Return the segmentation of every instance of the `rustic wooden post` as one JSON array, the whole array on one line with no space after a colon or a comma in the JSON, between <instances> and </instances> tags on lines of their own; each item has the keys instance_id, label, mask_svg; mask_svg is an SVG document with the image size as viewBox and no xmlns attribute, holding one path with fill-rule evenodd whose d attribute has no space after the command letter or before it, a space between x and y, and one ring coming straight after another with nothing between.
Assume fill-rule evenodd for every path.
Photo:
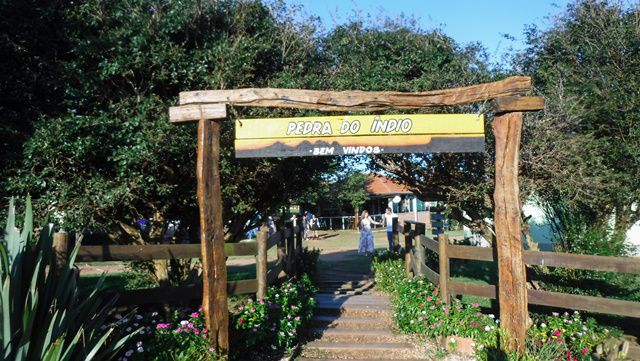
<instances>
[{"instance_id":1,"label":"rustic wooden post","mask_svg":"<svg viewBox=\"0 0 640 361\"><path fill-rule=\"evenodd\" d=\"M405 241L405 270L407 279L412 277L412 261L413 245L413 241L411 233L411 227L410 223L406 222L404 224L403 233Z\"/></svg>"},{"instance_id":2,"label":"rustic wooden post","mask_svg":"<svg viewBox=\"0 0 640 361\"><path fill-rule=\"evenodd\" d=\"M493 128L495 139L495 180L494 201L495 205L494 216L499 277L498 295L500 308L501 327L507 331L508 337L508 342L507 346L510 351L517 348L519 352L524 352L525 340L528 318L528 305L525 266L523 258L521 235L520 210L518 175L519 154L522 122L522 112L500 113L494 117Z\"/></svg>"},{"instance_id":3,"label":"rustic wooden post","mask_svg":"<svg viewBox=\"0 0 640 361\"><path fill-rule=\"evenodd\" d=\"M415 262L414 269L414 275L424 276L424 270L426 261L425 260L426 254L426 250L423 243L425 235L416 236L415 231L411 231L411 236L414 242L414 258Z\"/></svg>"},{"instance_id":4,"label":"rustic wooden post","mask_svg":"<svg viewBox=\"0 0 640 361\"><path fill-rule=\"evenodd\" d=\"M450 303L450 297L448 287L449 278L450 274L450 261L447 252L449 240L447 235L443 234L438 234L439 252L439 264L440 286L440 290L441 298L448 306Z\"/></svg>"},{"instance_id":5,"label":"rustic wooden post","mask_svg":"<svg viewBox=\"0 0 640 361\"><path fill-rule=\"evenodd\" d=\"M256 269L257 287L256 297L259 299L264 299L267 293L267 286L268 288L267 279L267 242L269 238L269 233L268 228L264 224L260 229L260 230L256 237L257 241Z\"/></svg>"},{"instance_id":6,"label":"rustic wooden post","mask_svg":"<svg viewBox=\"0 0 640 361\"><path fill-rule=\"evenodd\" d=\"M393 216L392 220L393 240L393 248L394 250L399 252L400 245L399 240L398 223L398 218Z\"/></svg>"},{"instance_id":7,"label":"rustic wooden post","mask_svg":"<svg viewBox=\"0 0 640 361\"><path fill-rule=\"evenodd\" d=\"M200 212L201 242L201 257L203 272L203 299L202 306L205 316L205 324L209 332L209 338L212 348L222 355L227 355L229 346L228 333L229 326L227 300L227 278L222 215L222 204L220 180L220 126L218 122L206 119L201 119L198 124L197 141L197 195Z\"/></svg>"},{"instance_id":8,"label":"rustic wooden post","mask_svg":"<svg viewBox=\"0 0 640 361\"><path fill-rule=\"evenodd\" d=\"M288 238L285 233L286 240L286 260L287 258L286 265L286 272L288 276L292 276L295 272L294 267L294 263L295 243L294 245L296 235L300 232L301 228L299 228L298 232L295 232L295 228L291 227Z\"/></svg>"},{"instance_id":9,"label":"rustic wooden post","mask_svg":"<svg viewBox=\"0 0 640 361\"><path fill-rule=\"evenodd\" d=\"M278 263L281 263L283 266L283 270L285 269L286 263L286 240L287 232L285 232L285 234L280 239L277 245L277 251Z\"/></svg>"},{"instance_id":10,"label":"rustic wooden post","mask_svg":"<svg viewBox=\"0 0 640 361\"><path fill-rule=\"evenodd\" d=\"M301 229L299 227L297 232L295 232L295 229L296 228L291 228L293 233L294 231L296 236L296 255L301 255L303 246L302 247L303 241L303 233Z\"/></svg>"},{"instance_id":11,"label":"rustic wooden post","mask_svg":"<svg viewBox=\"0 0 640 361\"><path fill-rule=\"evenodd\" d=\"M59 274L61 270L65 267L68 259L69 247L69 234L63 230L58 232L54 233L53 240L53 249L55 256L55 260L56 274Z\"/></svg>"}]
</instances>

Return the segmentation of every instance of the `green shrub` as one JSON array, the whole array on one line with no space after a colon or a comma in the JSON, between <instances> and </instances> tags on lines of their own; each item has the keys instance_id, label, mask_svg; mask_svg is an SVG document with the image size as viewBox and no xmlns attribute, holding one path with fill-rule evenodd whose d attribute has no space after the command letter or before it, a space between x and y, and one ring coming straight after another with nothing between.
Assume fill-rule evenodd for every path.
<instances>
[{"instance_id":1,"label":"green shrub","mask_svg":"<svg viewBox=\"0 0 640 361\"><path fill-rule=\"evenodd\" d=\"M233 325L238 332L234 337L237 341L237 349L242 350L244 359L250 354L261 355L272 353L276 350L289 350L298 342L300 330L313 316L313 311L316 305L313 295L317 290L311 282L308 276L304 275L297 281L284 282L280 287L272 287L268 289L268 296L264 299L255 300L249 299L246 304L238 307L238 314L233 317Z\"/></svg>"},{"instance_id":2,"label":"green shrub","mask_svg":"<svg viewBox=\"0 0 640 361\"><path fill-rule=\"evenodd\" d=\"M566 312L564 314L554 313L550 315L538 316L529 331L529 337L537 347L546 343L559 343L564 345L565 351L565 355L580 360L591 360L591 355L594 348L607 339L614 336L620 335L620 330L605 328L597 324L595 320L591 318L583 320L579 312L575 311L572 315Z\"/></svg>"},{"instance_id":3,"label":"green shrub","mask_svg":"<svg viewBox=\"0 0 640 361\"><path fill-rule=\"evenodd\" d=\"M392 293L395 291L395 287L403 280L405 279L405 268L404 261L397 253L386 251L380 253L376 252L373 257L371 265L372 270L375 274L376 286L385 292Z\"/></svg>"},{"instance_id":4,"label":"green shrub","mask_svg":"<svg viewBox=\"0 0 640 361\"><path fill-rule=\"evenodd\" d=\"M112 338L110 344L105 344L114 330L104 323L115 300L103 301L98 293L104 281L104 275L95 288L87 295L80 292L76 273L73 268L79 245L72 250L66 265L55 273L56 261L52 246L53 231L51 227L44 227L37 242L34 238L33 229L33 217L30 199L28 197L22 233L15 225L15 208L12 199L9 209L7 222L0 246L0 273L2 292L0 299L0 317L3 323L0 341L3 345L3 360L84 360L108 358L120 348L137 330L131 330L128 336L118 339Z\"/></svg>"},{"instance_id":5,"label":"green shrub","mask_svg":"<svg viewBox=\"0 0 640 361\"><path fill-rule=\"evenodd\" d=\"M481 313L477 304L465 305L455 298L449 307L439 298L439 288L426 279L421 277L410 279L404 279L398 283L395 294L391 297L394 310L394 319L399 330L405 333L416 333L425 335L432 338L439 336L450 336L454 335L473 338L478 345L492 346L497 343L497 322L492 315L485 315Z\"/></svg>"},{"instance_id":6,"label":"green shrub","mask_svg":"<svg viewBox=\"0 0 640 361\"><path fill-rule=\"evenodd\" d=\"M304 247L300 255L296 259L296 267L297 275L301 276L306 274L311 280L315 281L317 277L317 270L319 257L321 250L316 248L309 250L308 247Z\"/></svg>"},{"instance_id":7,"label":"green shrub","mask_svg":"<svg viewBox=\"0 0 640 361\"><path fill-rule=\"evenodd\" d=\"M140 333L136 335L125 344L118 356L118 360L137 361L212 361L218 359L218 355L210 350L207 339L208 331L204 325L204 316L200 309L196 311L188 308L175 308L165 317L157 312L150 312L140 313L136 311L128 315L116 314L112 324L116 329L113 333L128 334L135 328L141 328Z\"/></svg>"}]
</instances>

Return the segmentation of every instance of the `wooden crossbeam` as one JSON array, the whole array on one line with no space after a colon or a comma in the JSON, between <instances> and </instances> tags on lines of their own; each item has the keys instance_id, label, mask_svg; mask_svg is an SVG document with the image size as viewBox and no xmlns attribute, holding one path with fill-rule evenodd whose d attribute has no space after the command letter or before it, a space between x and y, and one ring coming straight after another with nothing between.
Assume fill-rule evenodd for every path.
<instances>
[{"instance_id":1,"label":"wooden crossbeam","mask_svg":"<svg viewBox=\"0 0 640 361\"><path fill-rule=\"evenodd\" d=\"M544 109L544 100L542 97L534 96L507 96L503 97L500 97L493 100L490 108L497 113L531 111L535 111Z\"/></svg>"},{"instance_id":2,"label":"wooden crossbeam","mask_svg":"<svg viewBox=\"0 0 640 361\"><path fill-rule=\"evenodd\" d=\"M499 81L463 87L422 92L361 91L333 91L267 88L251 88L227 90L209 90L180 92L180 102L181 106L193 104L218 103L241 106L275 107L305 109L314 109L324 111L371 111L389 109L408 109L457 105L465 104L508 96L525 95L531 91L531 78L524 76L514 76Z\"/></svg>"}]
</instances>

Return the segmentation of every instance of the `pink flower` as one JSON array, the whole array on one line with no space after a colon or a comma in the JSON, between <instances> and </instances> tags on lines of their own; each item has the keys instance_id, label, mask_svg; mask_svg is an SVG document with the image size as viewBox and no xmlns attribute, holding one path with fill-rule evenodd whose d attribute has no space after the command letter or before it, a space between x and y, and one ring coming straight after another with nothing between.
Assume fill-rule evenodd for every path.
<instances>
[{"instance_id":1,"label":"pink flower","mask_svg":"<svg viewBox=\"0 0 640 361\"><path fill-rule=\"evenodd\" d=\"M554 331L554 335L557 336L559 336L561 333L561 331L557 329Z\"/></svg>"},{"instance_id":2,"label":"pink flower","mask_svg":"<svg viewBox=\"0 0 640 361\"><path fill-rule=\"evenodd\" d=\"M252 313L255 312L255 308L251 308L250 310Z\"/></svg>"},{"instance_id":3,"label":"pink flower","mask_svg":"<svg viewBox=\"0 0 640 361\"><path fill-rule=\"evenodd\" d=\"M477 303L472 303L472 307L479 307L479 304Z\"/></svg>"},{"instance_id":4,"label":"pink flower","mask_svg":"<svg viewBox=\"0 0 640 361\"><path fill-rule=\"evenodd\" d=\"M195 312L190 315L190 316L194 318L198 318L199 317L199 313L197 312Z\"/></svg>"},{"instance_id":5,"label":"pink flower","mask_svg":"<svg viewBox=\"0 0 640 361\"><path fill-rule=\"evenodd\" d=\"M194 326L192 322L190 322L186 325L188 326L186 327L193 328L193 326Z\"/></svg>"},{"instance_id":6,"label":"pink flower","mask_svg":"<svg viewBox=\"0 0 640 361\"><path fill-rule=\"evenodd\" d=\"M478 326L477 322L475 322L471 325L474 327L477 327Z\"/></svg>"},{"instance_id":7,"label":"pink flower","mask_svg":"<svg viewBox=\"0 0 640 361\"><path fill-rule=\"evenodd\" d=\"M587 354L588 350L585 348L584 347L581 351L582 354Z\"/></svg>"},{"instance_id":8,"label":"pink flower","mask_svg":"<svg viewBox=\"0 0 640 361\"><path fill-rule=\"evenodd\" d=\"M432 297L430 296L428 296L427 299L427 301L431 301Z\"/></svg>"},{"instance_id":9,"label":"pink flower","mask_svg":"<svg viewBox=\"0 0 640 361\"><path fill-rule=\"evenodd\" d=\"M244 322L244 321L241 317L238 321L239 324L243 324Z\"/></svg>"}]
</instances>

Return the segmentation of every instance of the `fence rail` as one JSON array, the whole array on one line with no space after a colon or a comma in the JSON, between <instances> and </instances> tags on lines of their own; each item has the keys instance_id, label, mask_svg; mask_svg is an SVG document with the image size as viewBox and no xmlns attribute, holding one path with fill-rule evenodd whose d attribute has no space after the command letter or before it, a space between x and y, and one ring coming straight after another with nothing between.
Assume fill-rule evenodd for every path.
<instances>
[{"instance_id":1,"label":"fence rail","mask_svg":"<svg viewBox=\"0 0 640 361\"><path fill-rule=\"evenodd\" d=\"M263 296L266 292L266 287L273 284L286 275L293 275L296 271L296 260L302 249L302 235L300 227L293 227L289 225L269 237L266 227L262 229L255 240L229 244L225 244L225 256L256 256L256 278L252 279L231 281L227 282L228 294L237 294L256 293ZM81 262L151 260L187 259L200 258L201 254L200 244L158 244L156 245L125 245L81 246L76 257L76 261ZM184 286L170 286L113 292L118 295L117 306L137 305L158 303L169 304L191 301L202 297L202 284ZM55 247L59 258L68 256L68 240L66 236L58 237ZM267 259L268 249L278 246L277 260L270 268ZM60 261L60 266L66 262Z\"/></svg>"},{"instance_id":2,"label":"fence rail","mask_svg":"<svg viewBox=\"0 0 640 361\"><path fill-rule=\"evenodd\" d=\"M446 235L439 235L437 241L424 235L424 224L413 222L405 222L404 237L408 276L421 275L440 286L442 298L449 304L451 295L469 295L497 299L497 290L495 285L484 285L450 280L449 272L450 260L455 259L477 260L491 262L496 262L497 256L494 248L482 248L470 246L451 245ZM640 258L611 257L573 254L554 252L524 251L524 257L526 265L533 265L588 270L640 274ZM640 302L636 302L598 297L578 295L530 289L527 291L529 304L563 308L640 318ZM427 251L436 253L439 257L439 270L430 269L425 261Z\"/></svg>"}]
</instances>

